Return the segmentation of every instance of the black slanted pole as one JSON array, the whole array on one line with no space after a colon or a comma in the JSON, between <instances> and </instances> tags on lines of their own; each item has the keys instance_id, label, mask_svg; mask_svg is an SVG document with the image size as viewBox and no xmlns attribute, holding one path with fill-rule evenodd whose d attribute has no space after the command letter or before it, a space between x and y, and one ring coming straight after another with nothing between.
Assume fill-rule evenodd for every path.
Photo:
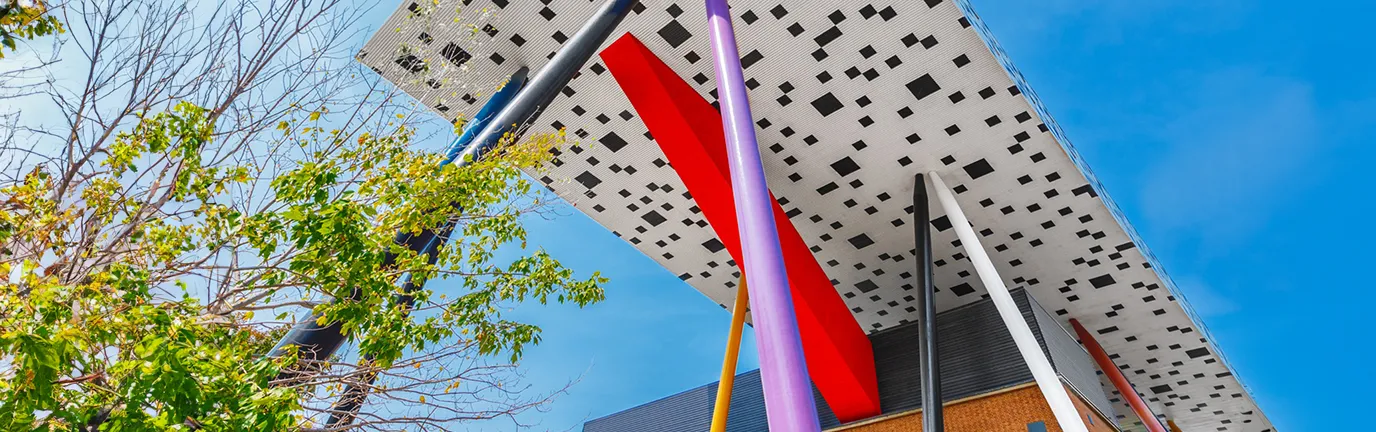
<instances>
[{"instance_id":1,"label":"black slanted pole","mask_svg":"<svg viewBox=\"0 0 1376 432\"><path fill-rule=\"evenodd\" d=\"M472 143L455 159L457 163L477 159L500 144L517 140L524 126L530 124L554 99L613 32L638 0L607 0L538 73L531 78L510 101L485 124L472 139ZM331 415L326 427L341 427L353 422L367 394L367 388L377 376L371 373L363 377L366 385L350 385L336 404L331 407ZM412 239L407 245L424 245L418 250L432 260L448 237L448 232L454 228L452 222L439 230L442 234L434 234L428 239ZM407 276L403 290L408 293L419 288L425 281ZM402 303L408 307L411 300L408 295ZM341 337L333 348L343 341ZM366 356L365 363L372 357Z\"/></svg>"},{"instance_id":2,"label":"black slanted pole","mask_svg":"<svg viewBox=\"0 0 1376 432\"><path fill-rule=\"evenodd\" d=\"M327 428L343 426L352 423L366 398L369 390L377 377L377 371L369 369L359 378L359 382L348 384L341 396L331 407ZM426 257L428 265L434 265L438 260L441 246L447 242L456 225L452 220L444 225L434 237L420 250L420 254ZM405 309L408 314L414 305L413 293L424 285L425 280L412 272L401 277L402 292L397 299L397 306ZM362 360L359 364L361 368L374 368L375 356L371 353L365 353Z\"/></svg>"},{"instance_id":3,"label":"black slanted pole","mask_svg":"<svg viewBox=\"0 0 1376 432\"><path fill-rule=\"evenodd\" d=\"M456 160L473 160L490 150L506 138L510 141L520 132L518 127L532 120L550 103L623 19L637 0L608 0L597 12L522 89L507 105L491 119ZM344 340L339 323L318 324L318 316L314 314L289 331L271 352L270 357L285 356L287 347L296 346L301 360L320 361L332 355L342 344ZM395 242L418 252L434 235L434 229L417 235L399 233ZM395 257L388 255L381 264L385 267L394 264Z\"/></svg>"},{"instance_id":4,"label":"black slanted pole","mask_svg":"<svg viewBox=\"0 0 1376 432\"><path fill-rule=\"evenodd\" d=\"M923 432L942 432L944 429L938 360L936 310L932 272L932 254L930 224L925 178L922 174L916 174L913 201L913 217L917 260L916 285L919 289L917 323L920 328L918 346L922 402Z\"/></svg>"},{"instance_id":5,"label":"black slanted pole","mask_svg":"<svg viewBox=\"0 0 1376 432\"><path fill-rule=\"evenodd\" d=\"M309 364L327 359L335 353L345 340L340 322L321 323L321 314L313 313L306 319L301 321L288 332L269 353L267 357L280 357L287 354L288 347L295 347L299 359ZM462 134L446 152L446 158L439 166L452 163L465 164L466 160L458 158L459 153L468 150L476 141L474 132L490 122L501 108L508 104L526 83L528 69L522 66L510 78L505 87L495 93L492 97L474 117ZM399 232L393 239L394 244L405 246L409 250L420 255L428 254L424 249L439 239L439 232L452 229L452 220L445 225L417 233ZM390 269L395 265L398 254L386 251L379 268ZM279 375L278 380L294 378L301 371L285 370ZM345 299L356 300L362 293L355 288ZM438 243L443 245L443 238Z\"/></svg>"}]
</instances>

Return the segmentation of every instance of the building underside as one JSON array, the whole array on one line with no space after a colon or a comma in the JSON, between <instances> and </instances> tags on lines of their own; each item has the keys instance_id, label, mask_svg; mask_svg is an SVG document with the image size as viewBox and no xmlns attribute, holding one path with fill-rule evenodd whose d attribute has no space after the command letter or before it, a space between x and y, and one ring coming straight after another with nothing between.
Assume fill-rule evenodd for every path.
<instances>
[{"instance_id":1,"label":"building underside","mask_svg":"<svg viewBox=\"0 0 1376 432\"><path fill-rule=\"evenodd\" d=\"M914 189L933 187L913 179L916 173L939 173L962 208L1003 282L1030 295L1057 325L1069 330L1072 318L1086 327L1155 415L1189 431L1269 431L1273 429L1190 308L966 1L943 0L803 4L776 0L736 0L731 10L764 170L780 216L776 220L812 378L828 405L858 410L884 402L873 386L876 351L869 352L875 336L917 321L913 204ZM550 189L722 307L732 304L740 277L738 236L730 204L732 187L722 162L718 92L702 3L682 1L645 1L637 3L595 55L527 128L528 134L565 130L571 141L539 177ZM442 0L438 2L405 0L357 57L441 116L456 119L473 115L497 86L521 66L537 72L595 12L601 1ZM947 214L933 203L930 221L935 306L943 314L985 301L990 296ZM1099 410L1126 430L1145 430L1121 392L1101 373L1096 379L1109 407ZM948 335L941 346L962 344Z\"/></svg>"}]
</instances>

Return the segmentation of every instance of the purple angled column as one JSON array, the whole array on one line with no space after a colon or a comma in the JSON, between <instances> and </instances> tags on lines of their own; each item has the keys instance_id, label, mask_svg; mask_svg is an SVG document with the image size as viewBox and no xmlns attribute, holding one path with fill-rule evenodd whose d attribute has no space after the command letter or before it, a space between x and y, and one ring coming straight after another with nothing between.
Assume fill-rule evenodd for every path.
<instances>
[{"instance_id":1,"label":"purple angled column","mask_svg":"<svg viewBox=\"0 0 1376 432\"><path fill-rule=\"evenodd\" d=\"M770 431L812 432L820 429L782 254L774 219L773 203L764 174L727 0L705 0L706 5L733 191L744 260L742 266L747 282L760 362L768 422Z\"/></svg>"}]
</instances>

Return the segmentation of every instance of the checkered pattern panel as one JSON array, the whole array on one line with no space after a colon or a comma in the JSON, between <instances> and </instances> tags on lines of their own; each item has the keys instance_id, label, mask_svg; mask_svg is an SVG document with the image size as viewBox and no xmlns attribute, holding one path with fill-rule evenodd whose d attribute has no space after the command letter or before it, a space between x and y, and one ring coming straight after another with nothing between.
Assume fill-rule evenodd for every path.
<instances>
[{"instance_id":1,"label":"checkered pattern panel","mask_svg":"<svg viewBox=\"0 0 1376 432\"><path fill-rule=\"evenodd\" d=\"M937 170L952 188L1007 284L1028 289L1062 324L1073 316L1090 328L1155 410L1188 430L1263 432L1273 429L1200 328L1099 188L1011 66L963 1L798 2L738 0L731 3L769 185L864 329L876 331L914 319L912 204L915 173ZM739 271L606 68L593 58L531 128L538 133L565 129L577 142L560 150L541 182L724 308L732 302ZM590 0L442 0L437 3L405 0L357 57L445 118L474 113L497 83L521 65L538 70L600 5ZM644 1L636 7L609 42L625 32L634 34L710 101L717 100L704 10L700 2ZM948 221L934 199L931 205L938 307L943 310L976 301L986 295ZM1131 418L1124 400L1104 381L1121 419ZM1134 419L1123 427L1141 429Z\"/></svg>"}]
</instances>

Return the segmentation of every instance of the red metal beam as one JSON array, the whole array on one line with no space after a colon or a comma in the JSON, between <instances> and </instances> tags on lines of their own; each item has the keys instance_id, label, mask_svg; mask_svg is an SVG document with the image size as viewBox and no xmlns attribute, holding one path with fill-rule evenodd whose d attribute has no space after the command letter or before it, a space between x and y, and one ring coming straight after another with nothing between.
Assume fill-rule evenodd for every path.
<instances>
[{"instance_id":1,"label":"red metal beam","mask_svg":"<svg viewBox=\"0 0 1376 432\"><path fill-rule=\"evenodd\" d=\"M1098 365L1099 369L1106 375L1118 391L1127 401L1129 405L1150 432L1167 432L1118 367L1094 337L1075 319L1070 319L1070 323L1082 343Z\"/></svg>"},{"instance_id":2,"label":"red metal beam","mask_svg":"<svg viewBox=\"0 0 1376 432\"><path fill-rule=\"evenodd\" d=\"M678 174L722 243L738 264L743 262L720 113L632 34L626 34L603 51L600 56ZM774 213L810 377L839 420L846 422L881 414L872 351L868 338L779 204L774 201Z\"/></svg>"}]
</instances>

